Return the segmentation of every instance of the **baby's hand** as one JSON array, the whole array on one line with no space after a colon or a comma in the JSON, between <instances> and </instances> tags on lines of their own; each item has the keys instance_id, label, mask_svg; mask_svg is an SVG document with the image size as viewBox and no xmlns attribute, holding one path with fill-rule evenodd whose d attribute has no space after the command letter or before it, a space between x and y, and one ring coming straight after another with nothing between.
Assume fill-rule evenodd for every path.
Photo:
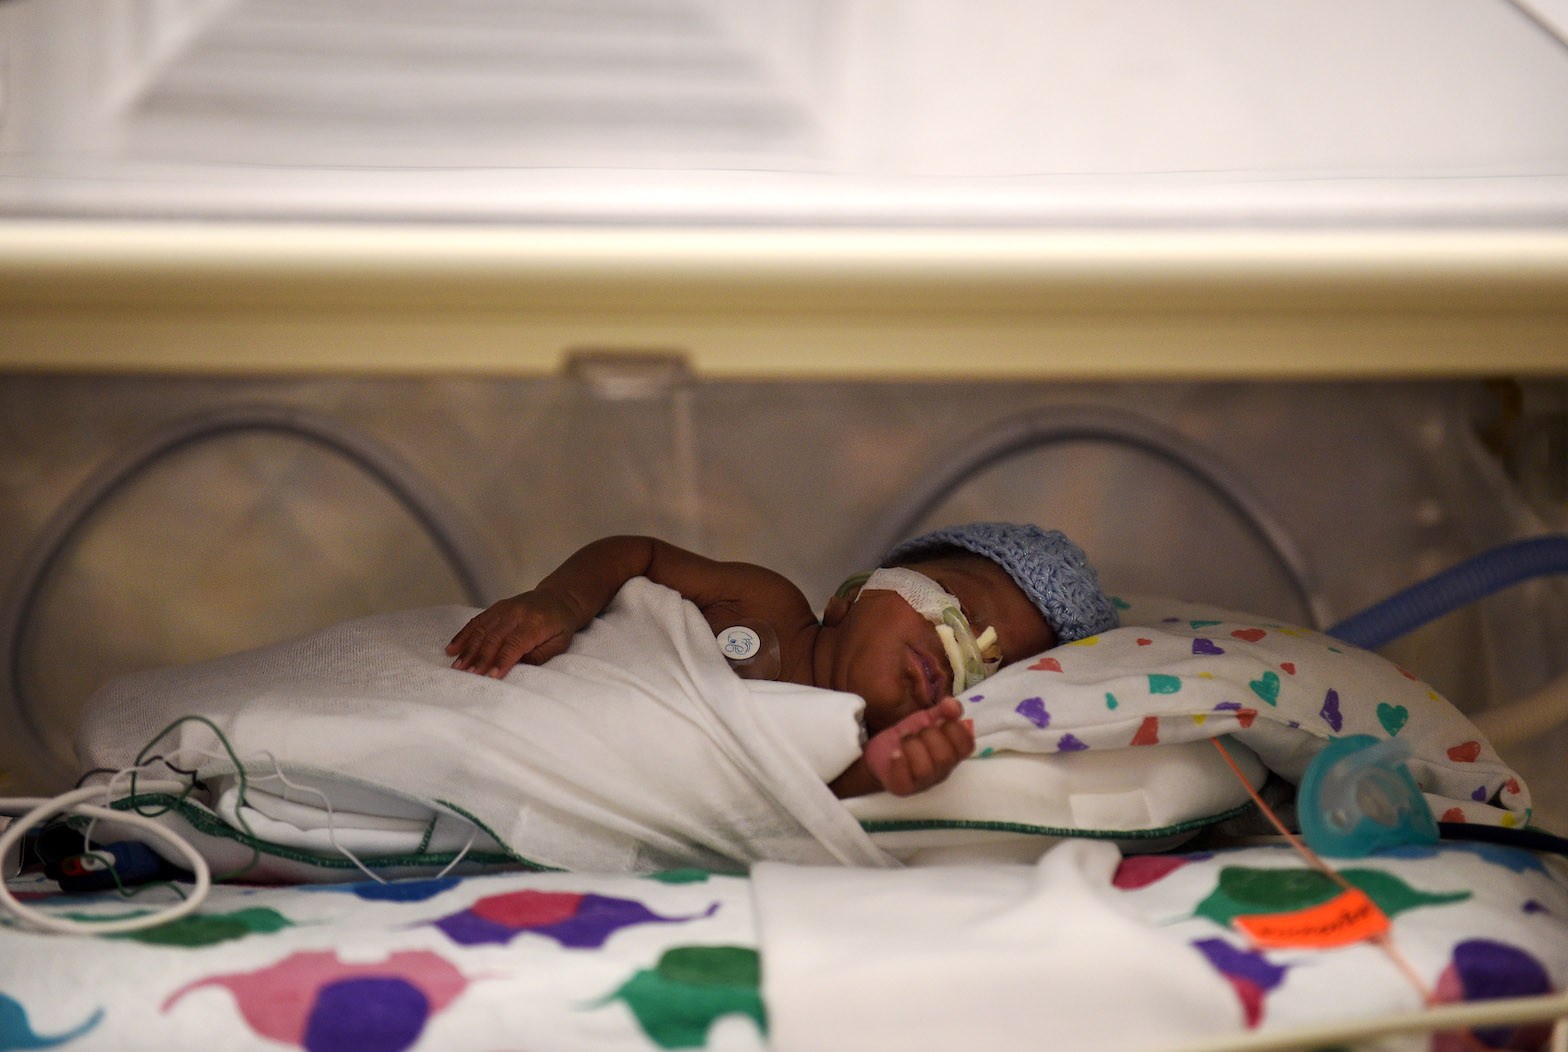
<instances>
[{"instance_id":1,"label":"baby's hand","mask_svg":"<svg viewBox=\"0 0 1568 1052\"><path fill-rule=\"evenodd\" d=\"M934 707L917 711L874 736L866 745L863 751L867 767L887 791L899 796L906 796L928 789L946 779L958 763L973 752L975 742L972 721L963 718L962 704L954 697L946 697Z\"/></svg>"},{"instance_id":2,"label":"baby's hand","mask_svg":"<svg viewBox=\"0 0 1568 1052\"><path fill-rule=\"evenodd\" d=\"M504 677L520 661L532 664L540 664L565 651L580 624L567 604L555 596L535 590L496 603L471 619L446 646L445 653L453 657L452 668L498 678Z\"/></svg>"}]
</instances>

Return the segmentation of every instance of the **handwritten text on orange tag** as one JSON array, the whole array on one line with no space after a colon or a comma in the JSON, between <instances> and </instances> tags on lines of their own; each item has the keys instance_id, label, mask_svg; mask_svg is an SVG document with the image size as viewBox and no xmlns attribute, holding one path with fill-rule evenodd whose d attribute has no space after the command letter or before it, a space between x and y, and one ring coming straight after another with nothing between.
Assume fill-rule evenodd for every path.
<instances>
[{"instance_id":1,"label":"handwritten text on orange tag","mask_svg":"<svg viewBox=\"0 0 1568 1052\"><path fill-rule=\"evenodd\" d=\"M1300 910L1283 913L1237 916L1233 922L1259 948L1335 948L1370 939L1387 932L1390 926L1389 917L1360 889L1349 889L1326 902Z\"/></svg>"}]
</instances>

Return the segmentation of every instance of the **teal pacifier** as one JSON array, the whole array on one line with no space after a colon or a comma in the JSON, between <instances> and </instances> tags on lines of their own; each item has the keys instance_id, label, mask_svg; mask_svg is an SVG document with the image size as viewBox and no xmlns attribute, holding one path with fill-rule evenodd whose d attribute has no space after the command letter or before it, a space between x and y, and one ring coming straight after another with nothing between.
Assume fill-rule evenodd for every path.
<instances>
[{"instance_id":1,"label":"teal pacifier","mask_svg":"<svg viewBox=\"0 0 1568 1052\"><path fill-rule=\"evenodd\" d=\"M1336 857L1362 857L1382 849L1409 844L1435 844L1439 838L1437 824L1405 761L1411 754L1408 745L1396 739L1379 739L1369 735L1353 735L1333 740L1312 760L1299 787L1297 802L1298 819L1305 842L1319 854Z\"/></svg>"}]
</instances>

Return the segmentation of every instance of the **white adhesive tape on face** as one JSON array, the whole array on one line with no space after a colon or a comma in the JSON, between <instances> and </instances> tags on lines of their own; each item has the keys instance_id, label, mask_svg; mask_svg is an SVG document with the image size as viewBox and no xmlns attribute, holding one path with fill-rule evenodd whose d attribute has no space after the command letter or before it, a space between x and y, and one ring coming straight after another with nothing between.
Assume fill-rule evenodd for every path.
<instances>
[{"instance_id":1,"label":"white adhesive tape on face","mask_svg":"<svg viewBox=\"0 0 1568 1052\"><path fill-rule=\"evenodd\" d=\"M899 595L921 616L936 626L953 673L952 693L956 694L984 679L996 670L998 661L987 661L962 611L960 601L931 578L907 567L893 567L874 570L861 587L861 594L874 590L892 591Z\"/></svg>"},{"instance_id":2,"label":"white adhesive tape on face","mask_svg":"<svg viewBox=\"0 0 1568 1052\"><path fill-rule=\"evenodd\" d=\"M960 609L959 600L930 578L912 569L901 567L876 569L861 587L861 592L876 590L892 591L898 594L925 619L935 624L942 623L945 609Z\"/></svg>"}]
</instances>

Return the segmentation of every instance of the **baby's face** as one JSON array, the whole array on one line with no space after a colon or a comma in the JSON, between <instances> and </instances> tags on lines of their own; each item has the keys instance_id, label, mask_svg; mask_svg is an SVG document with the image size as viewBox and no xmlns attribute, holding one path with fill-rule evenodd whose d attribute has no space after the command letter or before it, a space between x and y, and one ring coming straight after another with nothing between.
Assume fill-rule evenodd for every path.
<instances>
[{"instance_id":1,"label":"baby's face","mask_svg":"<svg viewBox=\"0 0 1568 1052\"><path fill-rule=\"evenodd\" d=\"M868 590L852 603L836 625L844 640L830 686L858 694L866 700L865 722L868 734L874 734L914 711L932 706L952 691L952 671L935 628L894 591ZM909 565L956 597L976 636L990 626L996 630L1004 665L1049 649L1056 641L1045 619L1002 568L986 558L965 553L944 555Z\"/></svg>"}]
</instances>

